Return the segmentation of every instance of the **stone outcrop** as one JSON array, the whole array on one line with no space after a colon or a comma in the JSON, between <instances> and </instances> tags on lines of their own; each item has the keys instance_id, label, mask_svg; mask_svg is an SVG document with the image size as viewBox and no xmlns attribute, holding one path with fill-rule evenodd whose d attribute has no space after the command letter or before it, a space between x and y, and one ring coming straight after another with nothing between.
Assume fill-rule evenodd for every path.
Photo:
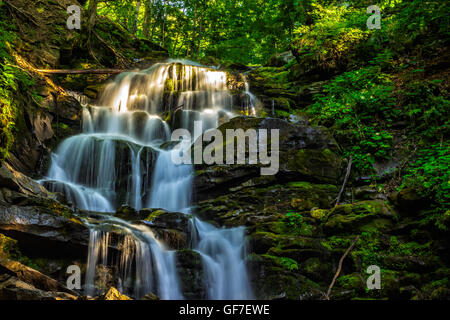
<instances>
[{"instance_id":1,"label":"stone outcrop","mask_svg":"<svg viewBox=\"0 0 450 320\"><path fill-rule=\"evenodd\" d=\"M217 128L225 135L227 129L265 129L269 131L273 129L278 129L280 134L279 143L279 160L280 164L278 173L272 179L285 182L301 180L324 183L337 183L341 170L341 159L335 155L339 147L328 131L322 127L314 127L292 124L284 120L273 118L259 118L237 117ZM198 198L214 195L228 189L247 183L255 185L262 185L267 184L271 177L260 177L261 163L248 165L196 165L195 188ZM225 142L223 148L216 151L226 155Z\"/></svg>"}]
</instances>

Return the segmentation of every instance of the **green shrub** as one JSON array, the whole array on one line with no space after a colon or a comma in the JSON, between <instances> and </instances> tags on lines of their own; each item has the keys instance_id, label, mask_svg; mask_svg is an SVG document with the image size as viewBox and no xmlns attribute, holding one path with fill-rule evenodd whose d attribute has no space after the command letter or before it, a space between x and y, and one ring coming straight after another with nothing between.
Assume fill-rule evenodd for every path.
<instances>
[{"instance_id":1,"label":"green shrub","mask_svg":"<svg viewBox=\"0 0 450 320\"><path fill-rule=\"evenodd\" d=\"M17 109L16 102L13 95L17 92L19 87L25 92L34 82L26 74L14 64L14 59L10 54L10 46L16 37L9 20L0 20L0 108L0 161L7 157L10 149L14 141L14 134L16 129L15 124L17 113ZM2 7L0 9L0 16L5 17Z\"/></svg>"}]
</instances>

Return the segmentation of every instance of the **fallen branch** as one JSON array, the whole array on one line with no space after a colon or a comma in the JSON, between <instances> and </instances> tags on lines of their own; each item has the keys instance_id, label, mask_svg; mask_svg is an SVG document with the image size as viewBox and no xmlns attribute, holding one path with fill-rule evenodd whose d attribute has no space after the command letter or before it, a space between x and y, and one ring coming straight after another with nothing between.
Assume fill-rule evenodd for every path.
<instances>
[{"instance_id":1,"label":"fallen branch","mask_svg":"<svg viewBox=\"0 0 450 320\"><path fill-rule=\"evenodd\" d=\"M118 69L88 69L82 70L62 69L37 69L36 71L41 73L48 74L116 74L124 72L126 70Z\"/></svg>"},{"instance_id":2,"label":"fallen branch","mask_svg":"<svg viewBox=\"0 0 450 320\"><path fill-rule=\"evenodd\" d=\"M339 203L340 201L349 177L350 175L352 164L352 156L350 156L344 181L341 189L336 199L336 203L335 204L336 206L340 204Z\"/></svg>"},{"instance_id":3,"label":"fallen branch","mask_svg":"<svg viewBox=\"0 0 450 320\"><path fill-rule=\"evenodd\" d=\"M346 257L351 251L354 247L359 239L359 235L358 235L353 242L350 247L349 247L341 258L339 262L338 268L331 283L325 296L326 300L330 300L329 295L330 297L331 291L341 271L343 262Z\"/></svg>"}]
</instances>

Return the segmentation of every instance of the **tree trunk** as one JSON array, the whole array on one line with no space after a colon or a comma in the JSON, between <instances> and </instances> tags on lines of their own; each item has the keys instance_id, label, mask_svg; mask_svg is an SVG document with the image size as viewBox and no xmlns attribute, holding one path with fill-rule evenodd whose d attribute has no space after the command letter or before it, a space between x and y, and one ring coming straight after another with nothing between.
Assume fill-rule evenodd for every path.
<instances>
[{"instance_id":1,"label":"tree trunk","mask_svg":"<svg viewBox=\"0 0 450 320\"><path fill-rule=\"evenodd\" d=\"M163 5L163 18L161 30L162 30L162 43L160 45L163 47L165 47L165 43L166 39L165 40L166 27L167 13L166 9L167 10L166 6L167 0L164 0Z\"/></svg>"},{"instance_id":2,"label":"tree trunk","mask_svg":"<svg viewBox=\"0 0 450 320\"><path fill-rule=\"evenodd\" d=\"M146 0L145 5L145 12L143 24L143 34L144 38L149 39L150 31L150 25L152 17L152 9L153 5L152 0Z\"/></svg>"},{"instance_id":3,"label":"tree trunk","mask_svg":"<svg viewBox=\"0 0 450 320\"><path fill-rule=\"evenodd\" d=\"M133 26L132 33L135 34L136 34L137 30L138 19L139 13L141 2L142 1L137 1L135 12L135 13L133 21Z\"/></svg>"},{"instance_id":4,"label":"tree trunk","mask_svg":"<svg viewBox=\"0 0 450 320\"><path fill-rule=\"evenodd\" d=\"M89 1L88 12L88 38L90 39L93 30L96 22L98 0L91 0Z\"/></svg>"},{"instance_id":5,"label":"tree trunk","mask_svg":"<svg viewBox=\"0 0 450 320\"><path fill-rule=\"evenodd\" d=\"M196 57L197 61L199 59L201 43L202 38L203 26L203 17L201 14L200 19L200 20L198 28L197 47Z\"/></svg>"}]
</instances>

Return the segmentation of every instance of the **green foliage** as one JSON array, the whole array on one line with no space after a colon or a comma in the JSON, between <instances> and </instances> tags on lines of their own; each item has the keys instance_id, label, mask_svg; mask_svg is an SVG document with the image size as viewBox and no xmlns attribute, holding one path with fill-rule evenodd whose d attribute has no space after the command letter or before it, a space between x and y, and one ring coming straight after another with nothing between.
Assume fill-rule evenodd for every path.
<instances>
[{"instance_id":1,"label":"green foliage","mask_svg":"<svg viewBox=\"0 0 450 320\"><path fill-rule=\"evenodd\" d=\"M285 222L287 226L288 226L292 233L299 235L307 236L311 236L312 234L312 229L310 225L304 221L303 216L299 213L290 211L286 214L285 218Z\"/></svg>"},{"instance_id":2,"label":"green foliage","mask_svg":"<svg viewBox=\"0 0 450 320\"><path fill-rule=\"evenodd\" d=\"M8 31L6 21L1 20L0 23L0 104L1 108L0 113L0 160L2 160L8 155L8 151L13 143L13 134L15 127L16 108L14 105L12 93L17 90L16 79L16 75L19 73L17 68L9 64L12 60L8 51L8 47L14 36L13 32Z\"/></svg>"},{"instance_id":3,"label":"green foliage","mask_svg":"<svg viewBox=\"0 0 450 320\"><path fill-rule=\"evenodd\" d=\"M196 0L185 0L173 1L151 0L140 1L140 9L136 15L138 1L122 1L99 2L98 9L99 14L108 17L130 32L133 32L136 25L136 36L146 38L168 49L172 57L179 57L190 58L198 60L210 57L219 58L222 62L263 63L275 53L286 51L289 47L294 27L307 20L308 11L311 1L283 0L253 0L241 1L219 0L214 1Z\"/></svg>"},{"instance_id":4,"label":"green foliage","mask_svg":"<svg viewBox=\"0 0 450 320\"><path fill-rule=\"evenodd\" d=\"M266 254L262 255L272 260L281 267L290 271L294 271L299 270L298 263L293 259L286 257L280 257L272 255Z\"/></svg>"},{"instance_id":5,"label":"green foliage","mask_svg":"<svg viewBox=\"0 0 450 320\"><path fill-rule=\"evenodd\" d=\"M449 39L449 35L450 17L448 13L448 3L445 1L412 0L414 1L398 1L395 7L393 20L396 22L390 26L391 30L390 33L396 45L396 50L403 49L407 49L423 41L423 37L435 37L439 42L446 41L443 39ZM429 41L428 46L433 47L433 41Z\"/></svg>"},{"instance_id":6,"label":"green foliage","mask_svg":"<svg viewBox=\"0 0 450 320\"><path fill-rule=\"evenodd\" d=\"M281 257L279 260L279 262L282 266L290 271L298 270L299 269L298 265L296 261L290 258L285 257Z\"/></svg>"},{"instance_id":7,"label":"green foliage","mask_svg":"<svg viewBox=\"0 0 450 320\"><path fill-rule=\"evenodd\" d=\"M417 152L416 159L408 168L407 172L404 176L403 186L413 188L425 197L433 199L444 209L450 208L450 175L449 171L450 165L450 144L446 143L445 145L435 144L425 147Z\"/></svg>"},{"instance_id":8,"label":"green foliage","mask_svg":"<svg viewBox=\"0 0 450 320\"><path fill-rule=\"evenodd\" d=\"M350 7L342 6L323 6L317 2L312 4L312 10L311 14L314 20L314 25L302 25L294 30L294 34L295 38L292 43L293 52L297 56L297 60L302 64L309 65L313 64L324 69L328 69L336 67L341 63L351 58L349 55L358 44L365 40L368 36L369 32L365 26L366 16L359 10Z\"/></svg>"},{"instance_id":9,"label":"green foliage","mask_svg":"<svg viewBox=\"0 0 450 320\"><path fill-rule=\"evenodd\" d=\"M381 233L377 230L370 231L362 232L358 241L353 250L351 251L350 256L356 264L361 266L364 269L371 265L384 265L383 260L386 257L402 257L415 256L428 257L433 256L433 251L432 242L428 242L421 244L413 241L411 242L407 242L392 235L387 242L387 240L382 240ZM320 243L327 249L332 251L337 250L344 252L352 243L354 239L354 236L349 237L333 236L325 240Z\"/></svg>"},{"instance_id":10,"label":"green foliage","mask_svg":"<svg viewBox=\"0 0 450 320\"><path fill-rule=\"evenodd\" d=\"M334 78L329 84L325 85L323 94L318 94L315 98L316 102L310 107L310 112L317 123L330 126L337 130L350 130L352 134L352 146L345 151L345 155L353 154L355 166L362 172L370 172L371 166L376 159L388 159L392 148L393 138L387 129L400 112L395 106L395 99L392 94L394 89L390 75L380 72L379 66L370 66L358 70L347 72Z\"/></svg>"},{"instance_id":11,"label":"green foliage","mask_svg":"<svg viewBox=\"0 0 450 320\"><path fill-rule=\"evenodd\" d=\"M35 263L29 258L23 255L20 250L17 240L8 237L0 233L0 258L5 258L14 260L22 263L23 264L35 269L39 269L38 268Z\"/></svg>"},{"instance_id":12,"label":"green foliage","mask_svg":"<svg viewBox=\"0 0 450 320\"><path fill-rule=\"evenodd\" d=\"M17 113L17 108L14 96L20 90L24 91L28 90L33 83L32 79L14 64L14 59L10 54L10 47L16 36L12 30L13 26L6 20L0 20L0 108L0 161L7 157L10 149L14 141L14 134L16 129L15 124ZM0 16L4 16L3 8L0 7Z\"/></svg>"}]
</instances>

